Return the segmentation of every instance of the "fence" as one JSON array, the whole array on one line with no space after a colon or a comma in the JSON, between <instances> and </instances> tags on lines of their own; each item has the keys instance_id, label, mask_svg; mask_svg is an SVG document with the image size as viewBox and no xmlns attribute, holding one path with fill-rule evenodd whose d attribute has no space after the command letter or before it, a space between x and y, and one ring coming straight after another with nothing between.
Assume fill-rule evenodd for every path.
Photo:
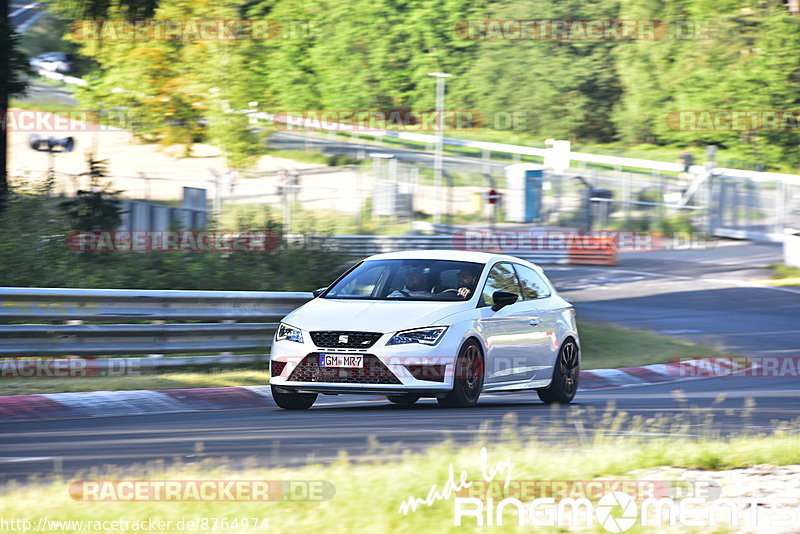
<instances>
[{"instance_id":1,"label":"fence","mask_svg":"<svg viewBox=\"0 0 800 534\"><path fill-rule=\"evenodd\" d=\"M374 157L371 165L298 169L299 183L283 186L281 172L245 173L234 184L217 175L167 178L141 175L113 177L115 187L126 190L131 198L177 200L181 186L208 187L218 207L269 205L287 221L287 228L297 227L291 222L298 210L321 215L322 221L331 218L350 227L343 234L370 223L369 231L402 232L396 223L418 218L422 214L447 212L446 221L464 224L484 223L486 217L479 198L491 187L508 196L502 169L507 162L491 161L492 154L547 163L554 149L445 138L444 144L480 157L447 157L444 188L436 188L418 152L406 162L401 152L386 164ZM800 225L800 175L692 166L691 174L683 173L681 164L607 155L567 152L562 163L573 167L549 173L540 223L576 227L585 187L570 178L582 176L596 188L607 189L611 195L597 211L599 224L617 228L627 218L653 219L680 212L691 213L692 221L711 235L762 240L783 240L784 228ZM359 132L358 147L361 158L379 155L387 146L362 144L361 136L430 146L437 138L431 135L376 130ZM310 147L329 151L331 138L300 133L292 134ZM60 176L61 192L72 194L78 187L78 176ZM254 119L275 119L269 115L255 113ZM318 124L335 130L342 125ZM342 143L354 141L336 137Z\"/></svg>"}]
</instances>

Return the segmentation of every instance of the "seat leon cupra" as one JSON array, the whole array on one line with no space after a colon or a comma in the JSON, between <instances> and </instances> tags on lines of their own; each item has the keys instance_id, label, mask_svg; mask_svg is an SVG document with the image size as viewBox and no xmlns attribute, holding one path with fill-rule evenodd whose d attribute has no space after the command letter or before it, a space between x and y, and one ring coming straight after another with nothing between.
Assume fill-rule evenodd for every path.
<instances>
[{"instance_id":1,"label":"seat leon cupra","mask_svg":"<svg viewBox=\"0 0 800 534\"><path fill-rule=\"evenodd\" d=\"M409 251L374 255L354 265L329 286L314 292L314 299L288 314L277 328L271 351L271 391L278 407L293 410L310 408L320 394L357 394L384 395L395 404L412 404L422 397L433 397L444 407L470 407L476 404L480 394L534 390L545 403L570 403L578 387L581 352L573 306L559 296L539 266L514 257L489 253L454 251Z\"/></svg>"}]
</instances>

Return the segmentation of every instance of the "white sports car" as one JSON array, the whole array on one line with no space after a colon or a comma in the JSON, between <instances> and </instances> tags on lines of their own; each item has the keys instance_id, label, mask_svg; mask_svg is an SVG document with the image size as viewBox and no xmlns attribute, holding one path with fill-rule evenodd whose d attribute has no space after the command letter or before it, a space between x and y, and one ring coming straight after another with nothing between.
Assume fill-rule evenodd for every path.
<instances>
[{"instance_id":1,"label":"white sports car","mask_svg":"<svg viewBox=\"0 0 800 534\"><path fill-rule=\"evenodd\" d=\"M474 407L481 392L508 392L535 389L544 403L568 403L574 398L578 385L581 356L574 307L559 296L539 266L511 256L461 251L411 251L374 255L353 266L328 287L314 292L315 298L286 316L277 329L271 352L271 389L276 404L285 409L308 409L320 394L379 394L398 404L412 404L422 397L435 397L441 405L449 407Z\"/></svg>"}]
</instances>

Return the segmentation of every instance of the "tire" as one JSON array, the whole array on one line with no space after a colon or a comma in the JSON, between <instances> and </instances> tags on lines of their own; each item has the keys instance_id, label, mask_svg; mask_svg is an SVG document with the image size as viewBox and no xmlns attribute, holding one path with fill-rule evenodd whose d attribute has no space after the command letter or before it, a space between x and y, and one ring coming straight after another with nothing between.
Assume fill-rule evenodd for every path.
<instances>
[{"instance_id":1,"label":"tire","mask_svg":"<svg viewBox=\"0 0 800 534\"><path fill-rule=\"evenodd\" d=\"M393 395L387 395L387 399L394 404L411 406L418 401L420 397L417 395L406 393L405 394Z\"/></svg>"},{"instance_id":2,"label":"tire","mask_svg":"<svg viewBox=\"0 0 800 534\"><path fill-rule=\"evenodd\" d=\"M579 380L580 367L579 352L577 345L571 338L563 343L558 355L554 368L552 381L549 387L536 390L540 400L547 404L556 403L566 404L572 401L577 391Z\"/></svg>"},{"instance_id":3,"label":"tire","mask_svg":"<svg viewBox=\"0 0 800 534\"><path fill-rule=\"evenodd\" d=\"M441 407L464 408L475 406L482 390L484 379L484 363L482 351L480 346L475 340L469 340L460 350L456 362L453 388L446 396L436 399Z\"/></svg>"},{"instance_id":4,"label":"tire","mask_svg":"<svg viewBox=\"0 0 800 534\"><path fill-rule=\"evenodd\" d=\"M298 393L288 392L274 386L271 386L272 397L278 407L287 410L304 410L310 408L316 400L318 395L317 393Z\"/></svg>"}]
</instances>

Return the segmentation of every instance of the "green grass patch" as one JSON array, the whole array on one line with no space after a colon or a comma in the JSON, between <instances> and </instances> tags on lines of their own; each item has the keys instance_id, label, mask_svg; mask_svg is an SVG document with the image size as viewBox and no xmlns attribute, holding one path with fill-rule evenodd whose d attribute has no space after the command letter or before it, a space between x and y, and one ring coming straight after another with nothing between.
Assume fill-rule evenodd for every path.
<instances>
[{"instance_id":1,"label":"green grass patch","mask_svg":"<svg viewBox=\"0 0 800 534\"><path fill-rule=\"evenodd\" d=\"M93 391L150 390L161 389L268 385L269 373L264 370L245 369L241 370L230 370L210 369L205 371L179 372L117 376L99 376L75 378L0 378L0 395L11 395Z\"/></svg>"},{"instance_id":2,"label":"green grass patch","mask_svg":"<svg viewBox=\"0 0 800 534\"><path fill-rule=\"evenodd\" d=\"M726 353L716 349L639 330L621 327L604 323L585 321L578 319L578 327L582 351L582 369L593 369L626 367L665 363L672 358L682 358L700 356L718 356Z\"/></svg>"},{"instance_id":3,"label":"green grass patch","mask_svg":"<svg viewBox=\"0 0 800 534\"><path fill-rule=\"evenodd\" d=\"M266 154L273 157L290 159L299 162L325 165L330 166L356 165L361 163L360 160L340 154L326 154L318 150L278 150L270 149Z\"/></svg>"},{"instance_id":4,"label":"green grass patch","mask_svg":"<svg viewBox=\"0 0 800 534\"><path fill-rule=\"evenodd\" d=\"M771 279L790 279L795 278L800 279L800 268L790 266L783 263L771 264L770 267L772 270Z\"/></svg>"},{"instance_id":5,"label":"green grass patch","mask_svg":"<svg viewBox=\"0 0 800 534\"><path fill-rule=\"evenodd\" d=\"M336 462L325 465L312 461L298 468L270 468L253 458L242 468L233 468L224 460L202 460L192 465L181 465L165 468L157 464L124 471L93 472L66 479L30 484L9 484L0 499L0 511L4 519L24 518L36 525L41 518L80 521L144 520L148 518L167 521L207 521L205 532L317 532L323 526L327 534L375 533L412 534L425 533L530 532L543 530L529 524L517 527L515 513L507 508L503 527L477 527L475 519L468 518L460 527L453 524L454 495L448 495L403 516L399 506L410 498L425 498L434 486L441 491L453 469L454 481L459 481L462 473L473 488L487 479L482 467L480 446L485 445L488 467L509 462L511 471L501 471L493 479L528 480L593 480L599 478L652 480L638 470L663 466L711 470L720 470L764 464L788 465L800 463L800 436L779 431L770 436L737 438L732 440L704 439L693 441L682 439L601 438L577 444L577 448L544 444L536 440L534 428L522 435L499 423L493 433L507 436L503 445L480 443L458 449L446 443L417 454L403 453L396 447L372 442L369 452L375 460L355 463L342 454ZM330 481L336 490L331 500L317 501L251 502L235 501L211 502L83 502L74 500L69 493L70 482L81 479L102 480L303 480ZM259 529L229 528L234 519L258 518ZM63 526L58 532L88 532L77 525ZM612 427L627 424L619 418L607 416ZM605 532L597 522L588 532ZM646 532L637 524L630 532ZM576 440L577 420L570 441Z\"/></svg>"}]
</instances>

